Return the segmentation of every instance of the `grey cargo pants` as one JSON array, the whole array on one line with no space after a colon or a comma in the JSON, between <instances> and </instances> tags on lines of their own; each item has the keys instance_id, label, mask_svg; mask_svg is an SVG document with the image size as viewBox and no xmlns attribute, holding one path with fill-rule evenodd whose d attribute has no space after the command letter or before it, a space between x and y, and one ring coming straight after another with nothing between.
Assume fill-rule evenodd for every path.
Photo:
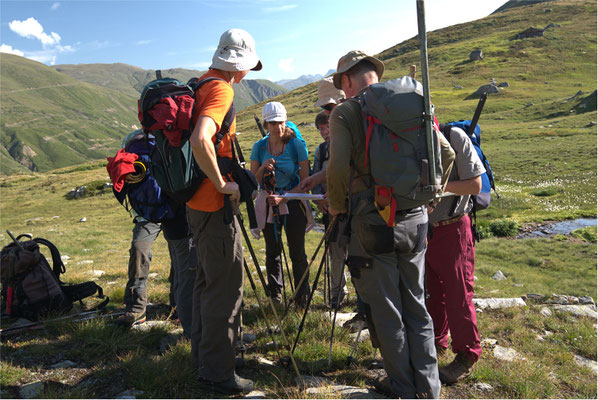
<instances>
[{"instance_id":1,"label":"grey cargo pants","mask_svg":"<svg viewBox=\"0 0 598 400\"><path fill-rule=\"evenodd\" d=\"M199 368L199 376L210 381L221 382L233 377L235 369L236 335L238 330L243 290L243 259L240 227L235 218L231 224L224 224L224 211L208 212L199 211L187 208L188 220L196 243L199 264L193 294L193 316L191 340L193 360Z\"/></svg>"},{"instance_id":2,"label":"grey cargo pants","mask_svg":"<svg viewBox=\"0 0 598 400\"><path fill-rule=\"evenodd\" d=\"M147 280L149 273L152 256L151 247L161 231L161 225L144 220L136 223L133 229L133 236L129 253L130 253L128 268L128 281L126 286L123 300L127 311L131 311L137 313L145 312L148 300L147 291Z\"/></svg>"},{"instance_id":3,"label":"grey cargo pants","mask_svg":"<svg viewBox=\"0 0 598 400\"><path fill-rule=\"evenodd\" d=\"M355 286L364 302L369 305L370 316L374 325L385 367L393 392L401 398L438 398L440 394L440 386L432 320L426 309L424 291L424 283L426 240L428 221L427 213L421 208L416 208L407 213L398 215L396 228L387 227L377 211L370 212L364 215L353 216L348 262Z\"/></svg>"}]
</instances>

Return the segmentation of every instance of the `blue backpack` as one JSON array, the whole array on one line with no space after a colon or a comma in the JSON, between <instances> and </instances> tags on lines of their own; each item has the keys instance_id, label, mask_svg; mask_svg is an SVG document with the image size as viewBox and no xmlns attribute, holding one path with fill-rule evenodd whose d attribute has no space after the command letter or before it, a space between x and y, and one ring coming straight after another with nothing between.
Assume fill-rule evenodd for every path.
<instances>
[{"instance_id":1,"label":"blue backpack","mask_svg":"<svg viewBox=\"0 0 598 400\"><path fill-rule=\"evenodd\" d=\"M481 175L482 183L482 188L480 194L473 196L474 200L474 210L477 211L483 210L488 208L491 201L491 190L496 191L493 173L489 162L481 148L481 128L477 123L472 134L468 136L485 168L486 172ZM472 122L471 120L461 120L443 125L442 130L446 138L450 143L450 131L451 127L456 127L462 129L466 134L469 130ZM498 194L496 194L498 199Z\"/></svg>"},{"instance_id":2,"label":"blue backpack","mask_svg":"<svg viewBox=\"0 0 598 400\"><path fill-rule=\"evenodd\" d=\"M125 152L137 154L138 158L135 164L135 173L129 175L125 182L121 192L116 192L113 188L113 192L118 201L124 206L127 211L134 210L141 217L151 222L158 223L174 218L175 213L166 194L159 186L151 171L151 164L150 155L156 144L155 137L151 134L146 136L141 130L140 133L132 137L125 146Z\"/></svg>"}]
</instances>

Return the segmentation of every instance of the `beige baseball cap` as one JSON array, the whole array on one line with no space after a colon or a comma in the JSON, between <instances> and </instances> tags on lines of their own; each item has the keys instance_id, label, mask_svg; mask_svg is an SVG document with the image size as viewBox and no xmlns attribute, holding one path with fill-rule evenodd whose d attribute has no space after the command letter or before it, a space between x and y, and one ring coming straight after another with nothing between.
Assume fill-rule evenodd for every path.
<instances>
[{"instance_id":1,"label":"beige baseball cap","mask_svg":"<svg viewBox=\"0 0 598 400\"><path fill-rule=\"evenodd\" d=\"M220 38L219 44L214 54L210 68L226 71L242 71L251 70L258 71L262 69L262 64L256 53L254 40L250 34L244 30L240 29L230 29L222 34Z\"/></svg>"},{"instance_id":2,"label":"beige baseball cap","mask_svg":"<svg viewBox=\"0 0 598 400\"><path fill-rule=\"evenodd\" d=\"M371 62L375 66L378 77L380 80L382 78L384 70L384 66L383 62L358 50L352 50L345 55L339 59L336 73L333 74L333 81L334 85L337 89L341 89L341 75L356 65L361 61L366 60Z\"/></svg>"},{"instance_id":3,"label":"beige baseball cap","mask_svg":"<svg viewBox=\"0 0 598 400\"><path fill-rule=\"evenodd\" d=\"M318 98L313 107L321 107L327 104L340 104L341 100L346 98L345 92L334 87L332 75L323 79L318 82Z\"/></svg>"}]
</instances>

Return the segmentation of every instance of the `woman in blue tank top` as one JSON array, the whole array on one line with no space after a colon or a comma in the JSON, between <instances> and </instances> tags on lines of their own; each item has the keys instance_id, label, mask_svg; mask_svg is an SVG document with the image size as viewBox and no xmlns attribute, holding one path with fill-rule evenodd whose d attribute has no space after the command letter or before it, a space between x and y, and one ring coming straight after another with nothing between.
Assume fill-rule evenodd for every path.
<instances>
[{"instance_id":1,"label":"woman in blue tank top","mask_svg":"<svg viewBox=\"0 0 598 400\"><path fill-rule=\"evenodd\" d=\"M305 251L305 233L307 222L307 213L311 211L299 200L286 200L273 195L277 194L302 192L298 183L309 176L308 155L305 145L286 124L287 118L285 107L280 102L270 102L265 105L262 111L264 126L268 131L268 135L254 144L251 153L251 169L260 184L261 190L261 197L266 196L267 207L258 207L256 200L256 213L262 210L265 214L257 217L265 221L263 232L266 243L266 263L269 291L273 300L280 302L284 282L280 255L282 248L281 234L283 227L286 231L289 253L293 267L293 280L296 287L308 266ZM301 306L306 304L309 293L308 278L304 280L296 296L296 303Z\"/></svg>"}]
</instances>

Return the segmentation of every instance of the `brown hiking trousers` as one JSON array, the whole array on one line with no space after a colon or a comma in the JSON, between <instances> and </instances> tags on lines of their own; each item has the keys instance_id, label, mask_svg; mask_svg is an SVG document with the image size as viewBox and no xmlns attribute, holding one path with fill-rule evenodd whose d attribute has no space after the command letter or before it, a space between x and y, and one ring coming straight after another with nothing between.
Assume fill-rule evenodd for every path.
<instances>
[{"instance_id":1,"label":"brown hiking trousers","mask_svg":"<svg viewBox=\"0 0 598 400\"><path fill-rule=\"evenodd\" d=\"M211 381L220 382L233 377L235 369L236 335L238 330L243 290L243 261L241 231L236 219L230 224L224 224L224 209L214 212L206 212L187 208L189 225L192 231L196 244L199 263L193 293L193 316L191 340L192 348L192 358L198 367L200 377Z\"/></svg>"}]
</instances>

